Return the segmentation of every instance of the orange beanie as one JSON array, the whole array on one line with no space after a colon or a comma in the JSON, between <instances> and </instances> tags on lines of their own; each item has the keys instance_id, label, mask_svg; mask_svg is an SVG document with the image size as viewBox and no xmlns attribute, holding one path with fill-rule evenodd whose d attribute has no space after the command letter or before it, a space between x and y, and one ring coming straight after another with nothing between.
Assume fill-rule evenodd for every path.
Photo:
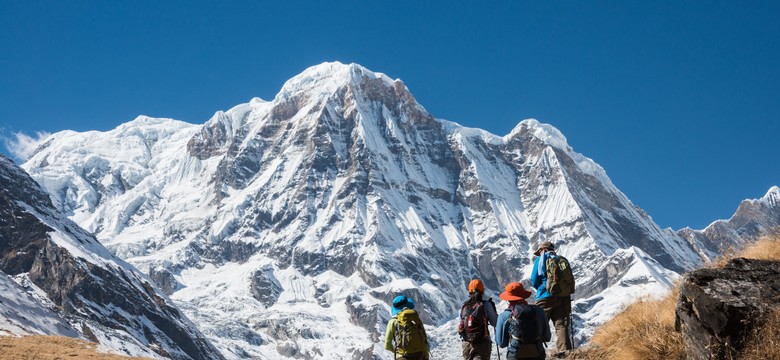
<instances>
[{"instance_id":1,"label":"orange beanie","mask_svg":"<svg viewBox=\"0 0 780 360\"><path fill-rule=\"evenodd\" d=\"M473 279L469 284L468 289L469 293L476 292L474 291L482 293L484 292L484 286L481 280L477 279Z\"/></svg>"}]
</instances>

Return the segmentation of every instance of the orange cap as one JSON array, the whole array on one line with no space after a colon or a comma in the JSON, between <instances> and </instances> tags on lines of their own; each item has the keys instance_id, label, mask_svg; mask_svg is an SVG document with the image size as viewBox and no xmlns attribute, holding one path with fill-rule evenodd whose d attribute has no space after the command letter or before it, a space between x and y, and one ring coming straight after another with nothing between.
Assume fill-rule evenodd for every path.
<instances>
[{"instance_id":1,"label":"orange cap","mask_svg":"<svg viewBox=\"0 0 780 360\"><path fill-rule=\"evenodd\" d=\"M484 286L481 280L477 279L474 279L469 283L468 288L469 293L476 292L474 291L482 293L484 292Z\"/></svg>"}]
</instances>

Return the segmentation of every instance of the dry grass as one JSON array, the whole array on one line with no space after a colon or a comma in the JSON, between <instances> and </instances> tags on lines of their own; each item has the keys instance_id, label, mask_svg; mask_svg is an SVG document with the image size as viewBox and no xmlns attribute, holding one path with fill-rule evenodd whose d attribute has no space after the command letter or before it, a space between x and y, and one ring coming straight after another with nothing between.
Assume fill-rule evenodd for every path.
<instances>
[{"instance_id":1,"label":"dry grass","mask_svg":"<svg viewBox=\"0 0 780 360\"><path fill-rule=\"evenodd\" d=\"M117 360L140 359L110 354L102 353L96 350L97 344L72 338L56 336L43 336L37 335L20 337L6 336L0 337L0 359L7 360L55 360L76 359L99 360Z\"/></svg>"},{"instance_id":2,"label":"dry grass","mask_svg":"<svg viewBox=\"0 0 780 360\"><path fill-rule=\"evenodd\" d=\"M763 326L754 330L751 334L741 355L740 359L749 360L780 359L780 306L774 308L774 310L765 320Z\"/></svg>"},{"instance_id":3,"label":"dry grass","mask_svg":"<svg viewBox=\"0 0 780 360\"><path fill-rule=\"evenodd\" d=\"M726 265L729 261L735 258L740 257L751 259L765 260L780 261L780 229L776 229L773 234L762 238L742 250L730 249L725 250L722 255L715 259L708 267L713 268L721 268Z\"/></svg>"},{"instance_id":4,"label":"dry grass","mask_svg":"<svg viewBox=\"0 0 780 360\"><path fill-rule=\"evenodd\" d=\"M597 329L588 348L582 350L576 358L591 359L637 360L642 359L686 359L681 333L674 331L674 320L678 291L676 287L668 296L660 300L643 300L628 306L624 311ZM740 358L748 360L769 359L780 359L780 307L778 307L761 328L756 329L752 334L747 346ZM715 268L722 267L732 259L738 257L754 259L780 261L780 233L776 232L771 236L766 237L740 251L728 251L708 266Z\"/></svg>"},{"instance_id":5,"label":"dry grass","mask_svg":"<svg viewBox=\"0 0 780 360\"><path fill-rule=\"evenodd\" d=\"M774 310L764 320L762 325L754 330L750 335L740 358L745 360L774 359L780 359L780 304L774 308ZM764 260L780 261L780 233L776 232L774 235L764 238L740 253L741 257Z\"/></svg>"},{"instance_id":6,"label":"dry grass","mask_svg":"<svg viewBox=\"0 0 780 360\"><path fill-rule=\"evenodd\" d=\"M682 336L674 330L675 311L677 296L677 288L672 293L659 300L645 300L629 305L625 310L603 325L596 331L592 339L593 348L588 354L588 358L597 359L611 359L634 360L645 359L649 360L658 359L685 359Z\"/></svg>"},{"instance_id":7,"label":"dry grass","mask_svg":"<svg viewBox=\"0 0 780 360\"><path fill-rule=\"evenodd\" d=\"M748 247L740 253L741 257L752 259L780 261L780 235L775 235L773 236L764 238L752 245Z\"/></svg>"}]
</instances>

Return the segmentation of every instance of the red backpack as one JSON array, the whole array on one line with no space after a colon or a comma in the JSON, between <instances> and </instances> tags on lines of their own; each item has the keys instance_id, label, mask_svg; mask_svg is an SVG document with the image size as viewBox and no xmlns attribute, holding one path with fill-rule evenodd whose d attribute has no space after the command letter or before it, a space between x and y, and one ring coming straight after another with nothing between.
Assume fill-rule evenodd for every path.
<instances>
[{"instance_id":1,"label":"red backpack","mask_svg":"<svg viewBox=\"0 0 780 360\"><path fill-rule=\"evenodd\" d=\"M489 336L488 329L488 322L487 320L483 301L478 301L474 302L466 302L463 306L460 313L459 334L464 341L473 342L479 342L483 341Z\"/></svg>"}]
</instances>

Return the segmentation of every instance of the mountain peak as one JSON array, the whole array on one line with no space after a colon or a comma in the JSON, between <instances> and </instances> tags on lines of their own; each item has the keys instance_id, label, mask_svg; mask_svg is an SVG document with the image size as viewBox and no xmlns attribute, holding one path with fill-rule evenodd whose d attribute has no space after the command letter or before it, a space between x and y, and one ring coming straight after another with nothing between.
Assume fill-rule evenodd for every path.
<instances>
[{"instance_id":1,"label":"mountain peak","mask_svg":"<svg viewBox=\"0 0 780 360\"><path fill-rule=\"evenodd\" d=\"M343 86L350 84L358 84L363 77L375 79L380 79L391 85L396 82L400 82L400 80L394 80L382 73L374 72L356 63L344 64L337 61L335 62L327 62L307 68L303 72L287 81L283 86L276 99L286 98L298 93L305 92L311 94L331 94Z\"/></svg>"},{"instance_id":2,"label":"mountain peak","mask_svg":"<svg viewBox=\"0 0 780 360\"><path fill-rule=\"evenodd\" d=\"M776 186L772 186L768 191L760 200L761 200L771 205L780 205L780 187Z\"/></svg>"},{"instance_id":3,"label":"mountain peak","mask_svg":"<svg viewBox=\"0 0 780 360\"><path fill-rule=\"evenodd\" d=\"M533 135L547 144L554 147L565 150L569 149L566 137L556 128L549 124L542 123L535 119L523 119L504 139L510 139L525 129L533 134Z\"/></svg>"}]
</instances>

